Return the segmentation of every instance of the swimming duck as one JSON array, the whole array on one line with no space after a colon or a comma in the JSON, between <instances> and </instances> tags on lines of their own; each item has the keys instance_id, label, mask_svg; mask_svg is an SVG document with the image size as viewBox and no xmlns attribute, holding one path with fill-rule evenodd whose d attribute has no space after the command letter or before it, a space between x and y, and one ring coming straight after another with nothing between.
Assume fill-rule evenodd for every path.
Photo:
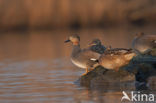
<instances>
[{"instance_id":1,"label":"swimming duck","mask_svg":"<svg viewBox=\"0 0 156 103\"><path fill-rule=\"evenodd\" d=\"M150 51L152 50L150 49L156 48L156 35L146 35L143 33L137 33L135 37L132 42L132 47L135 51L137 54L145 54L149 52Z\"/></svg>"},{"instance_id":2,"label":"swimming duck","mask_svg":"<svg viewBox=\"0 0 156 103\"><path fill-rule=\"evenodd\" d=\"M92 39L94 40L90 43L89 44L89 49L100 54L103 54L106 49L106 47L102 45L101 41L98 39Z\"/></svg>"},{"instance_id":3,"label":"swimming duck","mask_svg":"<svg viewBox=\"0 0 156 103\"><path fill-rule=\"evenodd\" d=\"M86 73L85 74L89 72L90 69L94 68L95 65L99 63L97 63L98 58L99 60L100 54L93 51L89 49L81 49L80 46L80 37L77 35L73 35L69 37L68 40L64 41L66 42L64 43L71 42L73 46L72 48L71 59L72 63L79 67L79 68L83 68L86 69Z\"/></svg>"},{"instance_id":4,"label":"swimming duck","mask_svg":"<svg viewBox=\"0 0 156 103\"><path fill-rule=\"evenodd\" d=\"M128 64L132 58L136 55L133 51L132 49L114 48L116 49L114 49L106 50L101 56L99 59L99 64L105 68L108 69L112 69L118 71L119 69L120 68Z\"/></svg>"}]
</instances>

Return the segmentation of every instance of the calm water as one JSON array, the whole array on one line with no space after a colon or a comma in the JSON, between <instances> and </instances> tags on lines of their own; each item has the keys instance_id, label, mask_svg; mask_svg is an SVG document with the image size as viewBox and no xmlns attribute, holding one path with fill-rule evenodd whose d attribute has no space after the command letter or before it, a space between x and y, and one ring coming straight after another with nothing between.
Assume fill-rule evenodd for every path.
<instances>
[{"instance_id":1,"label":"calm water","mask_svg":"<svg viewBox=\"0 0 156 103\"><path fill-rule=\"evenodd\" d=\"M81 75L85 70L77 68L71 63L70 59L71 45L69 44L64 44L63 42L71 33L75 33L75 31L54 31L48 32L44 31L40 32L35 32L31 31L31 32L1 33L0 38L0 103L119 103L122 96L122 90L118 89L119 90L113 89L103 88L95 89L83 87L78 85L74 83ZM129 32L129 30L116 29L112 31L111 29L109 30L87 30L77 31L77 33L80 33L82 47L86 47L87 43L96 37L101 39L105 45L111 45L114 47L130 47L130 43L132 39L132 35L136 30ZM116 86L112 84L112 88L116 88ZM113 35L117 33L119 35Z\"/></svg>"}]
</instances>

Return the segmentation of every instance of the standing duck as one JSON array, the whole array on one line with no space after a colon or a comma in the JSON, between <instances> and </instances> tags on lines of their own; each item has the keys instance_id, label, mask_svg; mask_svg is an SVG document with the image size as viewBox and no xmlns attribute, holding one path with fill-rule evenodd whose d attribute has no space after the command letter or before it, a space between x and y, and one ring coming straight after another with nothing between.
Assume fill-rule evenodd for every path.
<instances>
[{"instance_id":1,"label":"standing duck","mask_svg":"<svg viewBox=\"0 0 156 103\"><path fill-rule=\"evenodd\" d=\"M100 54L93 51L89 49L81 49L80 46L80 37L76 35L73 35L69 37L68 40L64 41L66 42L64 43L71 42L73 46L72 48L71 59L72 63L81 68L82 68L86 69L86 73L84 74L87 74L88 73L90 69L94 68L95 65L99 63L97 63L98 58L99 60Z\"/></svg>"},{"instance_id":2,"label":"standing duck","mask_svg":"<svg viewBox=\"0 0 156 103\"><path fill-rule=\"evenodd\" d=\"M136 34L136 35L132 42L132 47L135 51L137 54L145 54L149 52L150 51L152 50L150 49L156 48L156 35L146 35L143 33L140 33Z\"/></svg>"}]
</instances>

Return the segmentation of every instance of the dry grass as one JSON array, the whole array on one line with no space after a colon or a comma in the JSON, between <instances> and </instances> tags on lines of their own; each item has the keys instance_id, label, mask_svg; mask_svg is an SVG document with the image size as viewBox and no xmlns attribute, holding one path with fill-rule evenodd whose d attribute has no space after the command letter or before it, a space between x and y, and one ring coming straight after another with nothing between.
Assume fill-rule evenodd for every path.
<instances>
[{"instance_id":1,"label":"dry grass","mask_svg":"<svg viewBox=\"0 0 156 103\"><path fill-rule=\"evenodd\" d=\"M10 28L15 28L13 29L20 28L44 28L71 27L88 27L105 26L120 25L121 23L128 24L142 25L149 24L156 24L156 1L154 0L0 0L0 27L1 29Z\"/></svg>"}]
</instances>

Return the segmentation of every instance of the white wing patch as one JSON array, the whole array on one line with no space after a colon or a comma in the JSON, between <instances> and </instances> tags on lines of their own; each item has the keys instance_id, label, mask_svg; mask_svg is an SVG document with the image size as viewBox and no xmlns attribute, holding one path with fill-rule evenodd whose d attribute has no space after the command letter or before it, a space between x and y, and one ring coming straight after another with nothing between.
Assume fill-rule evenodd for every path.
<instances>
[{"instance_id":1,"label":"white wing patch","mask_svg":"<svg viewBox=\"0 0 156 103\"><path fill-rule=\"evenodd\" d=\"M92 58L89 60L96 61L98 59Z\"/></svg>"}]
</instances>

